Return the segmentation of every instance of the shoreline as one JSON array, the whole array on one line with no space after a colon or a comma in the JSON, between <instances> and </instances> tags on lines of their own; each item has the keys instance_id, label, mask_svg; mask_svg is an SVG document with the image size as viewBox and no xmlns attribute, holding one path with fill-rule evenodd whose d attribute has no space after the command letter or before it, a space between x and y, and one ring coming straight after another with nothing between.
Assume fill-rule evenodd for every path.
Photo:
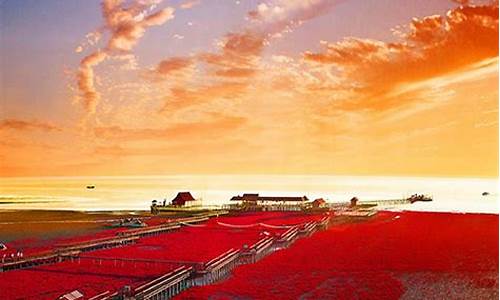
<instances>
[{"instance_id":1,"label":"shoreline","mask_svg":"<svg viewBox=\"0 0 500 300\"><path fill-rule=\"evenodd\" d=\"M36 212L44 213L65 214L78 213L88 215L108 214L111 215L123 215L130 214L128 215L141 214L150 214L150 210L141 210L137 209L125 210L96 210L58 209L21 209L17 208L13 209L4 209L0 207L0 214L7 213L38 213ZM384 209L374 209L375 211L382 212L417 212L426 213L449 214L467 214L496 215L500 215L500 212L484 212L452 211L423 210L399 209L382 208ZM166 212L161 213L166 215Z\"/></svg>"}]
</instances>

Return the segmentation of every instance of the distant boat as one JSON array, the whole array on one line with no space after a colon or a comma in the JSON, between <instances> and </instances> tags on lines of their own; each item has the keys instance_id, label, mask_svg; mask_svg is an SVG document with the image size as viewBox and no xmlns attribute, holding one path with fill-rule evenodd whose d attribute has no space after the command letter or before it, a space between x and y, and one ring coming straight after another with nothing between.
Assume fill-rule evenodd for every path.
<instances>
[{"instance_id":1,"label":"distant boat","mask_svg":"<svg viewBox=\"0 0 500 300\"><path fill-rule=\"evenodd\" d=\"M488 192L484 192L483 191L482 196L487 196L490 194Z\"/></svg>"},{"instance_id":2,"label":"distant boat","mask_svg":"<svg viewBox=\"0 0 500 300\"><path fill-rule=\"evenodd\" d=\"M88 189L95 189L95 186L93 185L89 185L85 187Z\"/></svg>"},{"instance_id":3,"label":"distant boat","mask_svg":"<svg viewBox=\"0 0 500 300\"><path fill-rule=\"evenodd\" d=\"M406 199L410 201L410 203L421 202L429 202L433 200L432 197L424 195L421 195L415 194L410 197Z\"/></svg>"},{"instance_id":4,"label":"distant boat","mask_svg":"<svg viewBox=\"0 0 500 300\"><path fill-rule=\"evenodd\" d=\"M127 227L136 228L145 227L148 225L139 219L135 218L125 218L127 219L122 219L117 222L111 224L110 227Z\"/></svg>"}]
</instances>

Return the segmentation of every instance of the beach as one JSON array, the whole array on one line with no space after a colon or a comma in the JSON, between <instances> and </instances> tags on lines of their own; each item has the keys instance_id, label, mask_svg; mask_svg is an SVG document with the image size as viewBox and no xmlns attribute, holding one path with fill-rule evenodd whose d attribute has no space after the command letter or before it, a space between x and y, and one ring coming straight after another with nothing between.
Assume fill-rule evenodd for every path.
<instances>
[{"instance_id":1,"label":"beach","mask_svg":"<svg viewBox=\"0 0 500 300\"><path fill-rule=\"evenodd\" d=\"M93 234L105 229L107 225L121 218L130 217L148 218L151 215L146 211L119 211L97 212L71 211L57 210L0 210L0 242L10 242L22 240L31 240L31 244L56 238L73 236L83 234Z\"/></svg>"}]
</instances>

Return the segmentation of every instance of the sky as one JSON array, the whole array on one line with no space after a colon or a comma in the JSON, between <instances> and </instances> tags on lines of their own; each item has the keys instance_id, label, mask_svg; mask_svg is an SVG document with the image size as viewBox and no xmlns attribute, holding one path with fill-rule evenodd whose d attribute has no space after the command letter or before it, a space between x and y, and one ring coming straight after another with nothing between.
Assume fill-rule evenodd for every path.
<instances>
[{"instance_id":1,"label":"sky","mask_svg":"<svg viewBox=\"0 0 500 300\"><path fill-rule=\"evenodd\" d=\"M126 1L0 0L0 176L158 175L163 174L325 174L480 177L498 177L498 1L324 0L147 0Z\"/></svg>"}]
</instances>

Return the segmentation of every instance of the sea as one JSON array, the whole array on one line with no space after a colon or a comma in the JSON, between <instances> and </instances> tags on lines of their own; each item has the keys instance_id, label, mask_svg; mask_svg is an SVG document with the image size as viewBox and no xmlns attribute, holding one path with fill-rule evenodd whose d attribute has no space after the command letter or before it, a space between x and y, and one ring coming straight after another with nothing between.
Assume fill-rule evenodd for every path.
<instances>
[{"instance_id":1,"label":"sea","mask_svg":"<svg viewBox=\"0 0 500 300\"><path fill-rule=\"evenodd\" d=\"M469 178L417 177L330 176L316 175L173 175L171 176L110 176L88 177L16 177L0 178L0 209L47 209L92 211L129 210L148 210L152 200L169 202L179 191L190 191L195 198L202 198L204 206L214 207L229 203L232 196L248 193L258 193L265 196L306 196L310 199L322 198L332 203L348 202L353 196L362 200L386 200L407 198L413 194L425 194L433 197L433 201L383 207L384 209L397 210L452 212L499 213L498 188L498 179Z\"/></svg>"}]
</instances>

